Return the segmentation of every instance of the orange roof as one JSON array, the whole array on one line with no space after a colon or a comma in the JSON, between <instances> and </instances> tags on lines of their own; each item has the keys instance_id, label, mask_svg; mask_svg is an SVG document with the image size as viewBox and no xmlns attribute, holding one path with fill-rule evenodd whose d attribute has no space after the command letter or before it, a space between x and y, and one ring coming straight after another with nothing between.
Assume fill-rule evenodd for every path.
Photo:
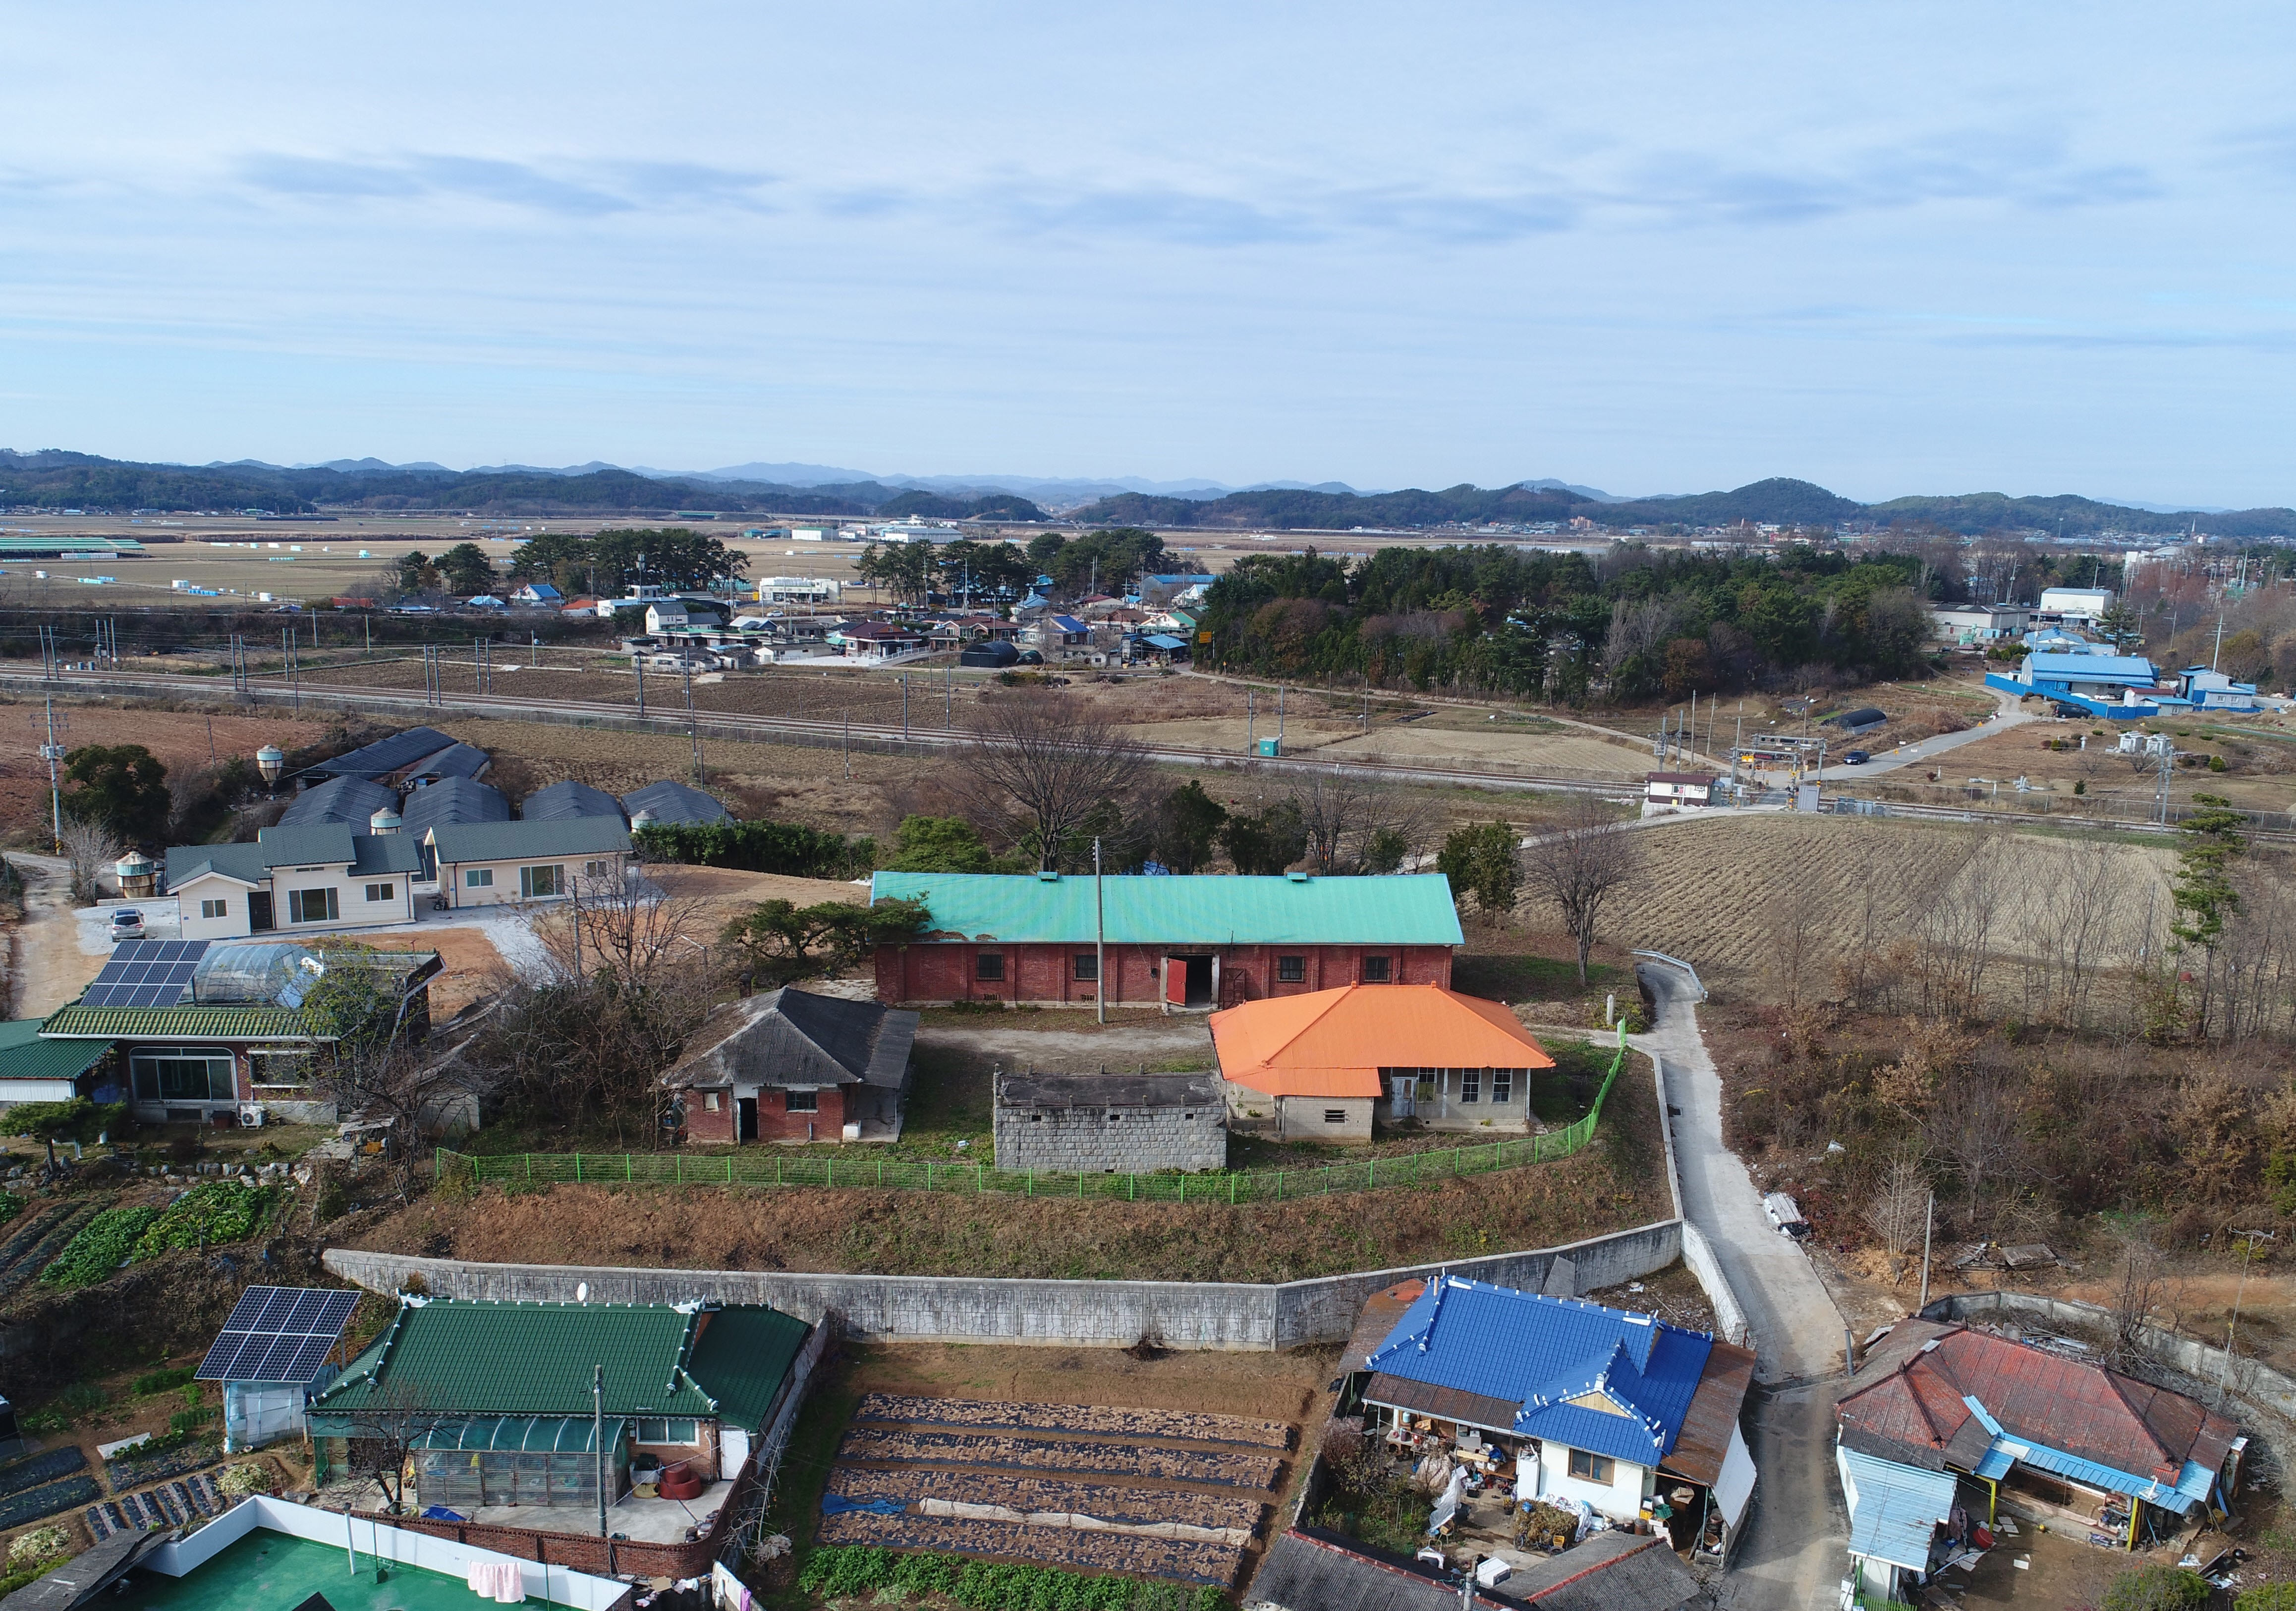
<instances>
[{"instance_id":1,"label":"orange roof","mask_svg":"<svg viewBox=\"0 0 2296 1611\"><path fill-rule=\"evenodd\" d=\"M1265 999L1213 1014L1210 1022L1222 1074L1229 1081L1279 1097L1376 1097L1385 1094L1379 1071L1384 1067L1550 1068L1554 1063L1505 1005L1431 985L1359 985Z\"/></svg>"}]
</instances>

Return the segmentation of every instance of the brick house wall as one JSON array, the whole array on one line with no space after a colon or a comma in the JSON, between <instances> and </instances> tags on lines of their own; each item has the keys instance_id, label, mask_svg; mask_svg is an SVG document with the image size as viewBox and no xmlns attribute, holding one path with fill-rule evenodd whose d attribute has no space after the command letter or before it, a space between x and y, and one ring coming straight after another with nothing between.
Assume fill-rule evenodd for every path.
<instances>
[{"instance_id":1,"label":"brick house wall","mask_svg":"<svg viewBox=\"0 0 2296 1611\"><path fill-rule=\"evenodd\" d=\"M1165 963L1169 957L1210 955L1218 958L1218 1006L1226 1007L1273 996L1298 994L1365 982L1365 958L1386 958L1390 982L1451 985L1453 951L1449 946L1205 944L1112 945L1106 948L1107 999L1111 1004L1152 1005L1165 1001ZM1091 1006L1096 1000L1095 981L1077 978L1078 958L1093 954L1091 943L1071 944L919 941L879 947L874 957L878 999L890 1006L917 1005L961 1000L1000 1000L1013 1004ZM1002 958L1002 979L982 979L979 959L985 955ZM1300 958L1302 978L1281 979L1281 958Z\"/></svg>"},{"instance_id":2,"label":"brick house wall","mask_svg":"<svg viewBox=\"0 0 2296 1611\"><path fill-rule=\"evenodd\" d=\"M811 1093L816 1104L815 1111L792 1110L788 1104L792 1094L802 1099L806 1093L791 1093L770 1086L757 1090L757 1141L807 1140L808 1121L812 1125L812 1139L839 1140L848 1116L845 1087L828 1087ZM713 1091L705 1088L686 1090L686 1139L696 1144L734 1145L739 1138L740 1102L733 1089L721 1087ZM714 1111L708 1106L713 1095L719 1104Z\"/></svg>"}]
</instances>

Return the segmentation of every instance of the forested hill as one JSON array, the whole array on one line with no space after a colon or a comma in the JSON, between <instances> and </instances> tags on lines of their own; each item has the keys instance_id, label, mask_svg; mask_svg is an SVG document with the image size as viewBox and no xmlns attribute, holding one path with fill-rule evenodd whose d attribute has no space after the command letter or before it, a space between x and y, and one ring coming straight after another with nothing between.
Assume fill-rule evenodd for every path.
<instances>
[{"instance_id":1,"label":"forested hill","mask_svg":"<svg viewBox=\"0 0 2296 1611\"><path fill-rule=\"evenodd\" d=\"M0 450L0 505L117 514L131 511L310 513L321 508L381 510L440 509L489 514L755 513L806 515L1045 518L1034 503L1005 493L967 500L870 482L799 489L764 483L654 479L611 467L577 475L521 471L464 473L394 466L283 468L254 463L185 466L125 462L56 450L27 454Z\"/></svg>"},{"instance_id":2,"label":"forested hill","mask_svg":"<svg viewBox=\"0 0 2296 1611\"><path fill-rule=\"evenodd\" d=\"M2167 536L2196 525L2201 533L2245 538L2296 533L2296 512L2278 506L2217 514L2157 513L2071 496L2013 498L1998 493L1902 497L1874 505L1861 505L1808 481L1776 477L1728 491L1607 504L1562 489L1515 487L1489 490L1464 485L1434 492L1414 489L1366 496L1304 491L1251 491L1202 501L1130 494L1103 499L1076 513L1083 523L1183 528L1343 530L1491 522L1515 523L1586 517L1603 526L1722 526L1740 522L1829 528L1846 522L1937 526L1969 534L2006 528L2083 533L2107 530Z\"/></svg>"}]
</instances>

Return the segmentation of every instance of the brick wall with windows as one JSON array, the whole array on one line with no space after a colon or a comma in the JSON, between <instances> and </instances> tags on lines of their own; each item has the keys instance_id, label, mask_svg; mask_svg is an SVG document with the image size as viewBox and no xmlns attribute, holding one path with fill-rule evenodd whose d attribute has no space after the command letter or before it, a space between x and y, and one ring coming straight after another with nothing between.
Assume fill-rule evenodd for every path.
<instances>
[{"instance_id":1,"label":"brick wall with windows","mask_svg":"<svg viewBox=\"0 0 2296 1611\"><path fill-rule=\"evenodd\" d=\"M1166 999L1165 967L1168 958L1192 956L1218 958L1218 997L1207 1006L1230 1007L1270 996L1304 993L1357 982L1450 985L1453 951L1447 946L1180 944L1152 947L1110 944L1102 962L1086 942L990 943L973 941L918 941L880 947L875 957L878 999L889 1005L917 1005L961 1000L1000 1000L1016 1004L1091 1006L1096 1000L1103 970L1110 1004L1154 1005Z\"/></svg>"}]
</instances>

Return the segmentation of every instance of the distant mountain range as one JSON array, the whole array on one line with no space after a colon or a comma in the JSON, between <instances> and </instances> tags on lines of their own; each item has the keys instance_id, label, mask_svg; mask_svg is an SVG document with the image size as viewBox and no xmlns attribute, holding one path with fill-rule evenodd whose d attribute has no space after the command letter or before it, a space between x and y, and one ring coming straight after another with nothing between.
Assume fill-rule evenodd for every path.
<instances>
[{"instance_id":1,"label":"distant mountain range","mask_svg":"<svg viewBox=\"0 0 2296 1611\"><path fill-rule=\"evenodd\" d=\"M0 449L0 505L125 514L135 511L445 510L474 514L673 519L676 514L1043 520L1048 508L1088 524L1144 524L1173 529L1330 530L1559 521L1583 515L1606 527L1726 526L1741 522L1828 527L1851 522L1927 525L1969 534L2000 529L2170 535L2194 526L2208 535L2243 538L2296 534L2296 511L2278 507L2228 511L2110 503L2076 496L2014 498L1999 493L1906 497L1866 505L1798 479L1774 478L1724 492L1628 498L1546 477L1488 489L1464 484L1440 490L1362 490L1340 483L1266 482L1238 489L1206 481L1054 479L1017 476L879 476L820 464L754 463L704 472L673 473L594 463L560 468L504 464L459 472L431 462L393 464L373 457L286 466L250 459L197 466L129 462L51 448L28 454Z\"/></svg>"}]
</instances>

